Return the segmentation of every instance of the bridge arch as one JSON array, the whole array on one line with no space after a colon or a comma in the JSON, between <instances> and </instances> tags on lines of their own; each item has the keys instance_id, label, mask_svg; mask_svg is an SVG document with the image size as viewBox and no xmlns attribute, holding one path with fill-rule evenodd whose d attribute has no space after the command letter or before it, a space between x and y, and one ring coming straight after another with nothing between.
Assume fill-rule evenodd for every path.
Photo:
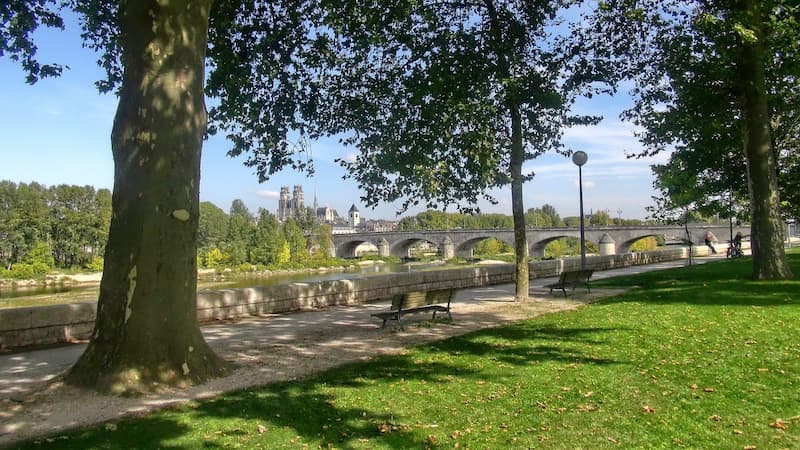
<instances>
[{"instance_id":1,"label":"bridge arch","mask_svg":"<svg viewBox=\"0 0 800 450\"><path fill-rule=\"evenodd\" d=\"M659 238L664 239L664 235L656 233L657 234L643 234L638 236L634 236L622 242L616 242L616 253L622 254L629 253L632 246L637 242L643 239L650 237Z\"/></svg>"},{"instance_id":2,"label":"bridge arch","mask_svg":"<svg viewBox=\"0 0 800 450\"><path fill-rule=\"evenodd\" d=\"M529 254L532 258L541 259L546 257L546 247L551 243L560 239L569 238L576 239L580 239L579 235L577 236L572 233L567 234L551 235L529 244ZM592 243L599 246L599 240L595 241L595 237L586 233L585 238L586 244Z\"/></svg>"},{"instance_id":3,"label":"bridge arch","mask_svg":"<svg viewBox=\"0 0 800 450\"><path fill-rule=\"evenodd\" d=\"M364 244L369 244L379 249L380 249L379 243L373 242L371 240L363 239L354 239L341 243L335 247L334 256L341 258L352 258L356 257L357 248Z\"/></svg>"},{"instance_id":4,"label":"bridge arch","mask_svg":"<svg viewBox=\"0 0 800 450\"><path fill-rule=\"evenodd\" d=\"M474 247L479 243L487 239L495 239L508 245L513 249L514 245L513 239L510 240L503 236L485 234L487 235L474 236L462 241L455 245L455 255L468 259L474 257Z\"/></svg>"},{"instance_id":5,"label":"bridge arch","mask_svg":"<svg viewBox=\"0 0 800 450\"><path fill-rule=\"evenodd\" d=\"M441 244L421 236L409 236L391 243L390 246L390 255L403 258L404 257L410 257L410 251L411 247L422 242L426 242L437 248L441 253Z\"/></svg>"}]
</instances>

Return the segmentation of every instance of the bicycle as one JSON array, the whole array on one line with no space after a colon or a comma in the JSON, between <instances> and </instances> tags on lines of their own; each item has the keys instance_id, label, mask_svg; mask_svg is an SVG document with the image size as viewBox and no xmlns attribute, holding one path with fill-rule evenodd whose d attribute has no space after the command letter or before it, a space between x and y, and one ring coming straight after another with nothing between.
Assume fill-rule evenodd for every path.
<instances>
[{"instance_id":1,"label":"bicycle","mask_svg":"<svg viewBox=\"0 0 800 450\"><path fill-rule=\"evenodd\" d=\"M733 258L737 258L745 256L740 246L738 246L731 242L728 247L726 253L726 258L730 259Z\"/></svg>"}]
</instances>

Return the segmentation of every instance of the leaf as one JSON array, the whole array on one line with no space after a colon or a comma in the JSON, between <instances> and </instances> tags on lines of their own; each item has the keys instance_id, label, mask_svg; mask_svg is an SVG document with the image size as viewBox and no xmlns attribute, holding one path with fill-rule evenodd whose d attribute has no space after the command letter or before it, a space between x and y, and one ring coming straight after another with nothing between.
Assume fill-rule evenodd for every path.
<instances>
[{"instance_id":1,"label":"leaf","mask_svg":"<svg viewBox=\"0 0 800 450\"><path fill-rule=\"evenodd\" d=\"M722 420L722 417L719 415L715 414L711 416L710 415L709 420L716 422L718 422Z\"/></svg>"},{"instance_id":2,"label":"leaf","mask_svg":"<svg viewBox=\"0 0 800 450\"><path fill-rule=\"evenodd\" d=\"M643 408L643 409L645 412L646 413L654 413L655 411L656 410L652 407L648 405L644 405Z\"/></svg>"},{"instance_id":3,"label":"leaf","mask_svg":"<svg viewBox=\"0 0 800 450\"><path fill-rule=\"evenodd\" d=\"M258 424L257 427L258 433L261 434L265 433L267 431L266 427L260 424Z\"/></svg>"},{"instance_id":4,"label":"leaf","mask_svg":"<svg viewBox=\"0 0 800 450\"><path fill-rule=\"evenodd\" d=\"M788 429L788 425L780 419L776 419L772 424L771 422L769 426L773 428L784 430Z\"/></svg>"},{"instance_id":5,"label":"leaf","mask_svg":"<svg viewBox=\"0 0 800 450\"><path fill-rule=\"evenodd\" d=\"M715 392L715 389L710 387L707 387L702 390L705 392L710 393Z\"/></svg>"}]
</instances>

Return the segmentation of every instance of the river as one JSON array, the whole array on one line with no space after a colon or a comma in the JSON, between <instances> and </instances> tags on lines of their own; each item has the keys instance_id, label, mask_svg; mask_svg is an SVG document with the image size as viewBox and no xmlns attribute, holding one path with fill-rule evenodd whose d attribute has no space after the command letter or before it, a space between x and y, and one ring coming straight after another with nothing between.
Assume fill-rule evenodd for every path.
<instances>
[{"instance_id":1,"label":"river","mask_svg":"<svg viewBox=\"0 0 800 450\"><path fill-rule=\"evenodd\" d=\"M465 264L454 265L441 262L423 263L385 263L379 262L351 267L345 270L309 272L311 271L293 272L280 271L266 274L237 274L203 275L198 278L198 291L278 285L291 283L360 278L379 274L435 270L447 267L465 267ZM0 287L0 308L7 308L96 301L100 286L94 284L62 284L28 287Z\"/></svg>"}]
</instances>

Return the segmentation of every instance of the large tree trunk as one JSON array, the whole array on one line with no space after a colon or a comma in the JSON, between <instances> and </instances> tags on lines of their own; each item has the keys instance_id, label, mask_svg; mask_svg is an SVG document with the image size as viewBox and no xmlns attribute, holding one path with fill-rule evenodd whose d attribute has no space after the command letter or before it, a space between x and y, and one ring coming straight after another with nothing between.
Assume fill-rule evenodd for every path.
<instances>
[{"instance_id":1,"label":"large tree trunk","mask_svg":"<svg viewBox=\"0 0 800 450\"><path fill-rule=\"evenodd\" d=\"M738 63L738 73L741 84L741 99L743 118L744 150L746 157L752 214L751 245L753 257L753 278L759 280L792 278L792 274L785 255L783 244L783 221L780 214L780 201L777 177L777 162L772 144L764 68L765 54L763 23L760 2L751 0L744 3L746 22L755 34L755 40L742 38L743 42Z\"/></svg>"},{"instance_id":2,"label":"large tree trunk","mask_svg":"<svg viewBox=\"0 0 800 450\"><path fill-rule=\"evenodd\" d=\"M516 302L527 302L529 287L529 260L524 207L523 202L523 183L522 166L525 159L522 132L522 126L519 103L515 100L511 101L511 121L512 129L511 156L510 160L511 168L512 213L513 217L515 245L515 261L516 265L515 276L516 285L515 298Z\"/></svg>"},{"instance_id":3,"label":"large tree trunk","mask_svg":"<svg viewBox=\"0 0 800 450\"><path fill-rule=\"evenodd\" d=\"M68 382L112 393L124 393L153 390L160 384L181 385L196 383L225 373L227 366L208 346L199 330L196 309L196 247L199 212L199 186L201 146L206 124L203 86L210 0L187 0L166 2L155 0L121 1L119 16L123 53L124 75L112 135L115 178L112 205L113 211L94 332L88 348L68 374Z\"/></svg>"}]
</instances>

